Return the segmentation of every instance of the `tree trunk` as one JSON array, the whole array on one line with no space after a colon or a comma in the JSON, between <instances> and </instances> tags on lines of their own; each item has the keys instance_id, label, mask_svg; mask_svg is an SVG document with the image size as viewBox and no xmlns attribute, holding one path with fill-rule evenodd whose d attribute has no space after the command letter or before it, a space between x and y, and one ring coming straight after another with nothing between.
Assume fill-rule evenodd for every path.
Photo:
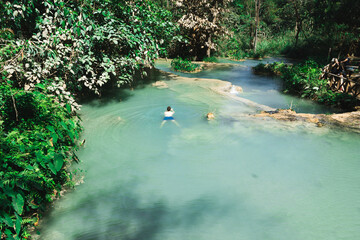
<instances>
[{"instance_id":1,"label":"tree trunk","mask_svg":"<svg viewBox=\"0 0 360 240\"><path fill-rule=\"evenodd\" d=\"M295 13L296 22L295 25L295 48L297 47L299 35L302 29L302 22L299 11L299 6L297 0L293 0L294 7Z\"/></svg>"},{"instance_id":2,"label":"tree trunk","mask_svg":"<svg viewBox=\"0 0 360 240\"><path fill-rule=\"evenodd\" d=\"M208 39L208 44L207 53L207 57L210 58L211 52L211 47L210 49L211 43L211 34Z\"/></svg>"},{"instance_id":3,"label":"tree trunk","mask_svg":"<svg viewBox=\"0 0 360 240\"><path fill-rule=\"evenodd\" d=\"M254 53L256 53L257 43L258 30L259 22L259 15L261 3L261 0L255 0L255 26L254 43Z\"/></svg>"},{"instance_id":4,"label":"tree trunk","mask_svg":"<svg viewBox=\"0 0 360 240\"><path fill-rule=\"evenodd\" d=\"M212 42L211 38L211 34L210 32L208 39L208 47L206 53L207 57L210 57L211 55L211 48ZM217 18L217 14L214 14L212 22L214 24L216 24ZM218 4L216 1L215 6L216 10L218 8Z\"/></svg>"}]
</instances>

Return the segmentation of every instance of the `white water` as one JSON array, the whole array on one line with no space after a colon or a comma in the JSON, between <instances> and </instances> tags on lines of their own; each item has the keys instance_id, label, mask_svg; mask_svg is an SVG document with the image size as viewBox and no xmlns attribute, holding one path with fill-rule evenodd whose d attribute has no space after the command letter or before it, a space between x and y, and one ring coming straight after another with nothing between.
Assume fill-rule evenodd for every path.
<instances>
[{"instance_id":1,"label":"white water","mask_svg":"<svg viewBox=\"0 0 360 240\"><path fill-rule=\"evenodd\" d=\"M85 174L85 182L56 202L54 208L49 217L45 219L41 232L42 239L64 239L89 240L94 239L179 240L330 240L360 240L360 164L359 135L301 123L287 123L266 119L256 119L246 115L257 111L251 107L203 88L169 79L169 89L158 89L148 84L133 91L123 90L106 99L85 104L82 110L85 129L86 146L78 153L82 163L78 166ZM239 93L242 97L275 107L285 106L293 102L300 111L327 112L319 106L280 94L277 80L252 75L248 67L237 66L209 71L194 76L222 79L231 77L234 82L244 88L244 93ZM169 104L176 111L174 115L181 128L168 121L161 129L162 114ZM214 111L217 119L210 122L203 118L208 111ZM240 116L235 118L234 113Z\"/></svg>"}]
</instances>

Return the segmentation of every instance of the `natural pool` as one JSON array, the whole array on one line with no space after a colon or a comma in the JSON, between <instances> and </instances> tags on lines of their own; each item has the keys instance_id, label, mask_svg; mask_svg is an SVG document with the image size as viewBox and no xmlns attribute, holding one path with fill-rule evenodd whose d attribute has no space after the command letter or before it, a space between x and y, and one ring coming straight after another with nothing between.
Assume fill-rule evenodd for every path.
<instances>
[{"instance_id":1,"label":"natural pool","mask_svg":"<svg viewBox=\"0 0 360 240\"><path fill-rule=\"evenodd\" d=\"M86 145L78 154L83 163L77 166L85 172L85 182L56 202L54 208L44 222L41 232L42 239L90 240L94 239L159 240L334 240L342 239L351 240L360 239L360 135L301 123L286 123L268 119L259 119L246 116L258 110L235 99L220 95L202 86L184 81L173 81L164 75L154 74L156 80L166 80L169 88L159 89L148 84L135 89L117 91L109 98L84 104L81 112L84 124ZM188 77L203 78L214 78L229 81L244 88L241 97L273 107L288 107L291 103L300 112L325 112L330 111L312 103L280 94L280 81L266 77L253 75L250 68L257 61L248 61L237 65L217 68L197 74L183 74ZM161 129L162 114L169 104L176 112L174 116L181 127L168 122ZM208 111L214 111L218 118L210 123L203 118ZM168 63L159 62L157 68L168 70ZM234 117L234 113L240 113L240 117Z\"/></svg>"}]
</instances>

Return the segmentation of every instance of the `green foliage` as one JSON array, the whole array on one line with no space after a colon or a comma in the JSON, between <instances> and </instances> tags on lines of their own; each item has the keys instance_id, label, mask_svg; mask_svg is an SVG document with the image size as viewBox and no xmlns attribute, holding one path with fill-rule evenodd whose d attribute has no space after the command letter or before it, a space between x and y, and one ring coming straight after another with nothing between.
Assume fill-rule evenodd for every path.
<instances>
[{"instance_id":1,"label":"green foliage","mask_svg":"<svg viewBox=\"0 0 360 240\"><path fill-rule=\"evenodd\" d=\"M329 55L336 58L338 54L343 55L349 52L359 56L360 53L360 46L359 41L360 37L359 20L357 12L360 6L360 1L342 0L333 1L327 0L316 0L302 1L298 0L290 1L281 1L275 0L261 1L260 14L259 18L260 20L257 35L256 53L254 52L255 26L255 11L254 0L234 0L231 4L228 13L223 19L223 23L231 34L226 36L220 37L216 40L219 46L218 55L239 59L250 57L255 58L272 55L285 54L293 58L304 59L317 56L326 59Z\"/></svg>"},{"instance_id":2,"label":"green foliage","mask_svg":"<svg viewBox=\"0 0 360 240\"><path fill-rule=\"evenodd\" d=\"M285 92L301 95L299 96L309 98L314 98L321 93L318 92L325 88L327 84L327 80L320 79L321 73L321 69L319 65L313 61L309 60L302 64L293 65L283 69L282 73L282 77L284 81Z\"/></svg>"},{"instance_id":3,"label":"green foliage","mask_svg":"<svg viewBox=\"0 0 360 240\"><path fill-rule=\"evenodd\" d=\"M283 89L285 93L293 94L303 98L307 98L329 105L339 107L345 110L352 110L356 106L358 102L356 98L348 94L342 93L335 93L329 88L328 81L325 79L320 78L321 74L322 74L320 65L312 60L308 60L303 63L292 65L282 63L262 64L257 65L254 69L255 72L281 76L283 83Z\"/></svg>"},{"instance_id":4,"label":"green foliage","mask_svg":"<svg viewBox=\"0 0 360 240\"><path fill-rule=\"evenodd\" d=\"M6 4L5 16L0 23L0 29L9 29L13 27L17 36L17 25L24 21L36 21L36 25L30 29L33 33L28 39L16 38L10 40L0 39L0 53L2 57L0 68L5 77L21 88L33 89L37 83L42 83L45 87L44 92L56 95L62 104L70 103L75 109L80 108L71 94L83 95L87 93L101 95L101 89L107 86L120 86L131 83L136 72L142 72L142 68L153 64L155 59L166 54L165 49L176 36L174 33L177 28L172 22L172 14L150 1L127 1L115 3L97 0L83 1L73 1L51 0L38 3L32 13L37 15L34 19L27 19L29 15L24 13L28 8L27 4L19 2L13 5ZM18 10L18 6L26 10ZM12 15L17 12L16 18ZM4 21L8 18L14 20Z\"/></svg>"},{"instance_id":5,"label":"green foliage","mask_svg":"<svg viewBox=\"0 0 360 240\"><path fill-rule=\"evenodd\" d=\"M57 103L53 97L36 91L28 92L21 90L13 90L7 85L1 85L0 100L2 104L0 109L2 122L0 130L0 145L2 150L0 154L0 199L1 203L0 210L0 229L10 237L14 235L18 237L24 233L22 224L27 224L33 221L25 220L38 210L44 210L45 204L49 202L55 191L60 191L63 184L70 180L67 168L75 156L74 152L77 148L76 144L81 129L78 118L74 117L70 111ZM32 112L27 114L28 106ZM16 110L19 117L14 117Z\"/></svg>"},{"instance_id":6,"label":"green foliage","mask_svg":"<svg viewBox=\"0 0 360 240\"><path fill-rule=\"evenodd\" d=\"M176 58L172 60L171 63L172 68L176 71L189 72L193 72L200 68L200 66L199 64L195 64L193 63L189 60L184 59L180 58Z\"/></svg>"},{"instance_id":7,"label":"green foliage","mask_svg":"<svg viewBox=\"0 0 360 240\"><path fill-rule=\"evenodd\" d=\"M214 63L218 62L218 59L216 57L212 56L213 57L207 57L202 60L205 62L210 62Z\"/></svg>"},{"instance_id":8,"label":"green foliage","mask_svg":"<svg viewBox=\"0 0 360 240\"><path fill-rule=\"evenodd\" d=\"M75 99L88 94L101 95L101 91L106 87L120 86L131 83L136 72L142 72L144 67L153 65L156 58L166 55L166 49L174 39L179 39L175 33L178 27L172 22L172 13L149 0L121 1L85 0L76 1L52 0L16 0L7 2L0 1L0 144L0 231L10 239L18 239L26 234L23 225L33 223L32 216L40 213L54 196L54 191L59 192L64 185L71 185L68 169L75 156L81 126L75 112L80 106Z\"/></svg>"}]
</instances>

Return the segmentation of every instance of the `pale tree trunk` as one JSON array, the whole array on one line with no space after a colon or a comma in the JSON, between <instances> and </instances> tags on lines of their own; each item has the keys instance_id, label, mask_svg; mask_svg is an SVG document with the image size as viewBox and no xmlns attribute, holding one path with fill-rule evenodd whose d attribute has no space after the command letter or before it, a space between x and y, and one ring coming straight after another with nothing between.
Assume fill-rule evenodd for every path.
<instances>
[{"instance_id":1,"label":"pale tree trunk","mask_svg":"<svg viewBox=\"0 0 360 240\"><path fill-rule=\"evenodd\" d=\"M298 5L302 4L297 1L299 0L293 0L294 9L295 13L296 22L295 27L295 47L297 47L299 35L302 29L302 21L300 15L300 6Z\"/></svg>"},{"instance_id":2,"label":"pale tree trunk","mask_svg":"<svg viewBox=\"0 0 360 240\"><path fill-rule=\"evenodd\" d=\"M211 34L208 39L208 45L209 43L207 50L207 57L210 57L211 55L211 48L210 47L212 42L211 41Z\"/></svg>"},{"instance_id":3,"label":"pale tree trunk","mask_svg":"<svg viewBox=\"0 0 360 240\"><path fill-rule=\"evenodd\" d=\"M261 2L261 0L255 0L255 27L254 44L254 53L256 53L258 32L259 21L259 17Z\"/></svg>"},{"instance_id":4,"label":"pale tree trunk","mask_svg":"<svg viewBox=\"0 0 360 240\"><path fill-rule=\"evenodd\" d=\"M209 57L211 56L211 47L212 43L211 34L210 32L208 39L208 43L207 54L206 52L208 58ZM214 14L214 17L212 23L215 24L217 19L217 14ZM217 10L218 6L217 2L216 1L215 7Z\"/></svg>"}]
</instances>

